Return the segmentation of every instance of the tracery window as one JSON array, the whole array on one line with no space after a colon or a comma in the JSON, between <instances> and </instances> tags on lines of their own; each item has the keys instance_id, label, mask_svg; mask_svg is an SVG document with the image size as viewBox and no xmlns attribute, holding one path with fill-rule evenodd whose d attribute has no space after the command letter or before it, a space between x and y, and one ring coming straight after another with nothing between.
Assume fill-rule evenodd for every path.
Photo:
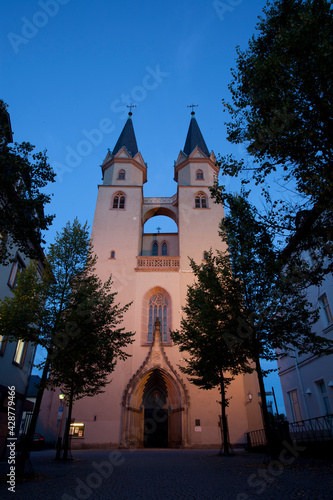
<instances>
[{"instance_id":1,"label":"tracery window","mask_svg":"<svg viewBox=\"0 0 333 500\"><path fill-rule=\"evenodd\" d=\"M161 323L161 327L162 341L165 342L167 341L167 310L168 304L165 295L161 293L156 293L150 298L149 303L149 310L148 333L148 342L152 342L152 337L155 321L157 317L159 318Z\"/></svg>"},{"instance_id":2,"label":"tracery window","mask_svg":"<svg viewBox=\"0 0 333 500\"><path fill-rule=\"evenodd\" d=\"M113 209L125 209L125 195L122 193L118 193L114 196L113 201Z\"/></svg>"},{"instance_id":3,"label":"tracery window","mask_svg":"<svg viewBox=\"0 0 333 500\"><path fill-rule=\"evenodd\" d=\"M207 198L205 194L201 193L200 193L195 196L195 208L207 208Z\"/></svg>"}]
</instances>

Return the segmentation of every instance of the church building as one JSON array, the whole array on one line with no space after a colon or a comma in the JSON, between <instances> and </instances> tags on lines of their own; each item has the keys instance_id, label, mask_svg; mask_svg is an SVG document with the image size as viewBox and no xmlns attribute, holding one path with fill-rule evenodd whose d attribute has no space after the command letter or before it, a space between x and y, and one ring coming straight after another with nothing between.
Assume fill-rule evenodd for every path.
<instances>
[{"instance_id":1,"label":"church building","mask_svg":"<svg viewBox=\"0 0 333 500\"><path fill-rule=\"evenodd\" d=\"M189 256L197 263L204 262L206 250L225 249L217 228L224 214L222 205L214 204L210 197L209 187L213 185L219 171L214 153L209 152L193 111L184 147L180 152L174 166L175 194L169 197L144 197L144 185L147 181L147 168L136 141L131 111L113 151L109 151L102 165L103 184L98 187L98 196L92 230L93 248L98 258L96 272L104 282L112 274L116 302L122 305L133 302L124 318L123 327L128 331L135 332L134 342L127 349L131 356L125 361L119 361L103 393L76 402L73 409L72 448L105 447L141 447L198 448L219 447L221 442L219 390L202 390L191 384L178 367L184 365L184 359L170 337L170 330L179 329L188 286L193 283L194 277L189 261ZM228 395L233 397L227 410L231 445L240 446L246 444L246 432L263 428L258 397L258 388L256 374L239 375L229 386ZM176 223L178 231L174 233L160 232L144 233L144 224L151 218L160 215L167 216Z\"/></svg>"}]
</instances>

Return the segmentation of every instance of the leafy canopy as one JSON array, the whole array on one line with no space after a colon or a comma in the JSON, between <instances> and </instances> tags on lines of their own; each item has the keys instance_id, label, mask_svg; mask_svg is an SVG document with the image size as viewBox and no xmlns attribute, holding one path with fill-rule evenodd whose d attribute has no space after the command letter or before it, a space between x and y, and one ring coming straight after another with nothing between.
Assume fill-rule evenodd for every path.
<instances>
[{"instance_id":1,"label":"leafy canopy","mask_svg":"<svg viewBox=\"0 0 333 500\"><path fill-rule=\"evenodd\" d=\"M256 184L261 184L269 200L269 187L264 189L264 184L273 174L283 192L283 198L274 202L272 212L267 215L266 220L278 227L294 231L297 212L308 208L306 228L298 242L299 248L320 247L323 256L332 256L332 246L326 244L332 240L331 218L332 214L333 186L332 164L333 160L333 117L332 113L333 91L333 17L332 0L277 0L269 1L257 26L257 32L249 42L247 50L237 49L238 58L229 87L233 102L224 104L232 119L228 124L228 140L233 143L245 143L253 161L250 167L244 160L238 161L231 157L220 158L223 173L229 175L242 175L244 183L252 178ZM287 189L293 189L298 196L288 196Z\"/></svg>"},{"instance_id":2,"label":"leafy canopy","mask_svg":"<svg viewBox=\"0 0 333 500\"><path fill-rule=\"evenodd\" d=\"M40 244L46 243L42 237L42 232L48 228L52 222L54 216L44 214L44 205L50 202L50 195L43 194L42 189L50 182L54 182L55 175L47 161L46 152L34 152L34 146L27 142L20 144L15 143L11 148L7 143L11 140L9 116L6 109L7 105L0 99L0 264L7 264L13 256L11 251L15 246L27 256L35 259L41 256Z\"/></svg>"},{"instance_id":3,"label":"leafy canopy","mask_svg":"<svg viewBox=\"0 0 333 500\"><path fill-rule=\"evenodd\" d=\"M199 266L191 259L191 266L196 279L193 285L188 287L186 305L182 308L185 315L181 321L181 330L172 332L172 339L179 347L181 351L185 351L186 361L186 366L180 369L189 376L191 381L202 388L209 389L220 385L222 372L229 372L229 376L223 376L224 383L227 385L237 373L250 370L246 356L240 350L234 351L229 349L228 338L233 336L239 327L241 295L242 290L239 283L233 279L229 256L219 252L215 257L210 250L206 255L206 261Z\"/></svg>"},{"instance_id":4,"label":"leafy canopy","mask_svg":"<svg viewBox=\"0 0 333 500\"><path fill-rule=\"evenodd\" d=\"M297 256L286 263L279 258L274 246L274 233L270 232L265 224L258 219L256 210L249 202L245 196L223 194L222 198L227 200L230 210L229 214L223 219L220 226L222 239L228 243L232 269L233 279L241 284L242 289L240 309L243 321L249 333L238 339L241 348L246 348L250 359L275 359L276 354L275 350L286 351L292 348L297 349L300 354L310 352L319 354L327 352L332 346L329 340L314 334L311 330L311 326L318 318L318 312L308 300L306 294L306 290L309 285L311 276L308 263ZM234 343L237 345L237 335Z\"/></svg>"},{"instance_id":5,"label":"leafy canopy","mask_svg":"<svg viewBox=\"0 0 333 500\"><path fill-rule=\"evenodd\" d=\"M51 363L51 367L58 382L62 369L62 383L66 386L69 375L67 368L72 370L73 362L83 361L79 370L82 383L76 382L76 390L86 391L86 387L93 385L97 378L92 376L94 371L99 374L99 382L104 380L101 371L110 372L114 367L116 358L124 359L127 355L122 350L131 340L132 334L124 331L118 326L129 306L119 307L115 302L115 295L111 289L111 278L104 285L94 272L96 259L92 251L87 225L82 225L77 219L72 223L68 223L61 233L57 233L55 241L50 247L46 260L45 270L42 274L34 261L19 277L12 296L4 299L1 304L0 330L9 340L20 339L30 341L43 346L48 352L47 363ZM83 376L87 381L83 385Z\"/></svg>"}]
</instances>

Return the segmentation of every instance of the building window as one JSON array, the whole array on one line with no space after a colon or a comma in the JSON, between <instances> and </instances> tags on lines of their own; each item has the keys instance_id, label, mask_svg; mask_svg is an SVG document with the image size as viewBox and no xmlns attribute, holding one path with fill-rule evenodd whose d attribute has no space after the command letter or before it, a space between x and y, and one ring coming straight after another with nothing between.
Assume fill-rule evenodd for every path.
<instances>
[{"instance_id":1,"label":"building window","mask_svg":"<svg viewBox=\"0 0 333 500\"><path fill-rule=\"evenodd\" d=\"M113 209L125 209L125 195L122 193L118 193L114 196L113 201Z\"/></svg>"},{"instance_id":2,"label":"building window","mask_svg":"<svg viewBox=\"0 0 333 500\"><path fill-rule=\"evenodd\" d=\"M115 252L113 249L110 254L110 258L113 259L115 259Z\"/></svg>"},{"instance_id":3,"label":"building window","mask_svg":"<svg viewBox=\"0 0 333 500\"><path fill-rule=\"evenodd\" d=\"M25 356L27 348L27 344L25 341L19 340L17 343L17 344L14 356L13 363L21 367L23 366L25 358Z\"/></svg>"},{"instance_id":4,"label":"building window","mask_svg":"<svg viewBox=\"0 0 333 500\"><path fill-rule=\"evenodd\" d=\"M203 252L203 261L206 261L207 259L207 252Z\"/></svg>"},{"instance_id":5,"label":"building window","mask_svg":"<svg viewBox=\"0 0 333 500\"><path fill-rule=\"evenodd\" d=\"M0 356L2 356L4 354L6 346L6 337L2 335L0 335Z\"/></svg>"},{"instance_id":6,"label":"building window","mask_svg":"<svg viewBox=\"0 0 333 500\"><path fill-rule=\"evenodd\" d=\"M121 169L120 171L119 169L118 176L118 180L125 180L125 170Z\"/></svg>"},{"instance_id":7,"label":"building window","mask_svg":"<svg viewBox=\"0 0 333 500\"><path fill-rule=\"evenodd\" d=\"M321 381L316 382L316 384L319 396L321 411L326 415L330 415L331 413L331 409L327 392L324 380L319 380Z\"/></svg>"},{"instance_id":8,"label":"building window","mask_svg":"<svg viewBox=\"0 0 333 500\"><path fill-rule=\"evenodd\" d=\"M325 325L325 327L329 326L333 321L333 317L329 302L326 293L324 293L319 299L320 308L322 313L322 317L324 321Z\"/></svg>"},{"instance_id":9,"label":"building window","mask_svg":"<svg viewBox=\"0 0 333 500\"><path fill-rule=\"evenodd\" d=\"M19 256L17 253L16 259L13 264L11 270L8 282L9 287L13 289L16 285L17 279L17 277L22 271L25 267L25 265L23 261Z\"/></svg>"},{"instance_id":10,"label":"building window","mask_svg":"<svg viewBox=\"0 0 333 500\"><path fill-rule=\"evenodd\" d=\"M204 179L203 172L201 169L198 169L196 172L196 180L202 180Z\"/></svg>"},{"instance_id":11,"label":"building window","mask_svg":"<svg viewBox=\"0 0 333 500\"><path fill-rule=\"evenodd\" d=\"M207 208L207 198L205 194L201 193L200 193L195 196L195 208Z\"/></svg>"},{"instance_id":12,"label":"building window","mask_svg":"<svg viewBox=\"0 0 333 500\"><path fill-rule=\"evenodd\" d=\"M162 256L167 256L168 252L168 249L167 244L168 243L164 242L162 244Z\"/></svg>"},{"instance_id":13,"label":"building window","mask_svg":"<svg viewBox=\"0 0 333 500\"><path fill-rule=\"evenodd\" d=\"M289 392L288 392L290 404L292 412L293 422L297 422L302 420L302 416L298 398L298 394L296 389Z\"/></svg>"},{"instance_id":14,"label":"building window","mask_svg":"<svg viewBox=\"0 0 333 500\"><path fill-rule=\"evenodd\" d=\"M167 341L167 308L168 306L166 298L162 293L157 293L150 298L149 305L149 311L148 334L148 342L152 342L152 336L155 322L157 317L159 318L161 323L161 327L162 341L165 342Z\"/></svg>"},{"instance_id":15,"label":"building window","mask_svg":"<svg viewBox=\"0 0 333 500\"><path fill-rule=\"evenodd\" d=\"M157 241L154 241L152 245L152 256L158 256L158 245Z\"/></svg>"},{"instance_id":16,"label":"building window","mask_svg":"<svg viewBox=\"0 0 333 500\"><path fill-rule=\"evenodd\" d=\"M71 437L75 437L82 438L84 437L85 424L83 423L71 423L70 425L69 434Z\"/></svg>"}]
</instances>

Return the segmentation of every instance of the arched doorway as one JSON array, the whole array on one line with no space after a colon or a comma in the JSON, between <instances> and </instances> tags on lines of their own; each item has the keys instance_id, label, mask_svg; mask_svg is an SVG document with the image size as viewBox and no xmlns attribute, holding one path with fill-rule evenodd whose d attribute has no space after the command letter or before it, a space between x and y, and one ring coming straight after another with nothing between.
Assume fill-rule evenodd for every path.
<instances>
[{"instance_id":1,"label":"arched doorway","mask_svg":"<svg viewBox=\"0 0 333 500\"><path fill-rule=\"evenodd\" d=\"M190 446L189 435L189 397L183 382L165 355L161 337L161 322L157 316L155 323L153 341L146 359L131 379L124 392L123 401L123 414L120 447L164 447L175 448L186 447Z\"/></svg>"},{"instance_id":2,"label":"arched doorway","mask_svg":"<svg viewBox=\"0 0 333 500\"><path fill-rule=\"evenodd\" d=\"M125 392L123 403L124 408L123 417L121 446L139 448L145 447L150 448L177 448L189 446L188 407L188 397L187 392L180 380L175 376L158 367L154 367L133 377Z\"/></svg>"},{"instance_id":3,"label":"arched doorway","mask_svg":"<svg viewBox=\"0 0 333 500\"><path fill-rule=\"evenodd\" d=\"M166 384L161 372L157 369L154 369L150 374L143 391L142 403L144 410L144 447L153 448L167 448L169 443L168 440L168 407L167 409L168 392Z\"/></svg>"}]
</instances>

